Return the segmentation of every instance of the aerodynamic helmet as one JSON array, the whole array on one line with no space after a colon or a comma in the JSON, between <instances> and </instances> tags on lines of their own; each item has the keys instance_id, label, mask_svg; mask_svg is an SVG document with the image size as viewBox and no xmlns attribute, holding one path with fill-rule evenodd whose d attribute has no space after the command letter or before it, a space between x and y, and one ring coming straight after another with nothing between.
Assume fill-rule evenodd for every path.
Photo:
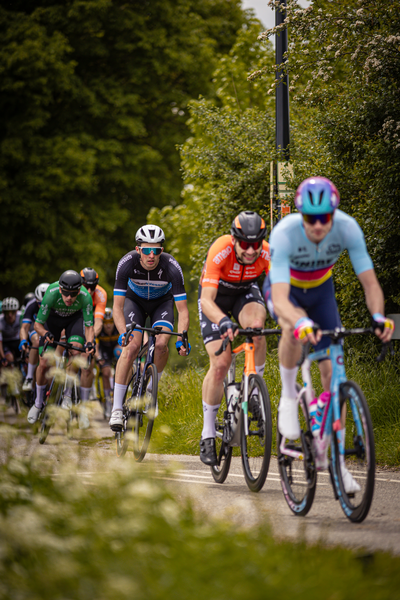
<instances>
[{"instance_id":1,"label":"aerodynamic helmet","mask_svg":"<svg viewBox=\"0 0 400 600\"><path fill-rule=\"evenodd\" d=\"M237 216L236 216L232 223L231 229L231 233L235 238L249 242L257 242L262 240L266 237L267 230L265 222L256 212L250 211L243 211Z\"/></svg>"},{"instance_id":2,"label":"aerodynamic helmet","mask_svg":"<svg viewBox=\"0 0 400 600\"><path fill-rule=\"evenodd\" d=\"M60 288L66 291L75 291L80 289L82 285L82 279L79 273L73 270L67 270L60 276L59 281Z\"/></svg>"},{"instance_id":3,"label":"aerodynamic helmet","mask_svg":"<svg viewBox=\"0 0 400 600\"><path fill-rule=\"evenodd\" d=\"M80 274L82 278L82 282L85 287L90 287L94 289L97 286L99 279L98 273L92 268L89 267L83 268L80 273Z\"/></svg>"}]
</instances>

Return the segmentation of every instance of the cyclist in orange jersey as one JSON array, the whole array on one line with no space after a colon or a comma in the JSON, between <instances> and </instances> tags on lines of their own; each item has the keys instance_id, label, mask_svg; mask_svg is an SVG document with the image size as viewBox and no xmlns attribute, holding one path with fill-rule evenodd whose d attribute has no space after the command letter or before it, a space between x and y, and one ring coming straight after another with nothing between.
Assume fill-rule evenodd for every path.
<instances>
[{"instance_id":1,"label":"cyclist in orange jersey","mask_svg":"<svg viewBox=\"0 0 400 600\"><path fill-rule=\"evenodd\" d=\"M107 301L107 293L102 287L98 285L99 277L97 272L93 268L87 267L81 270L80 274L82 278L82 283L91 295L93 304L94 326L94 336L97 338L103 327L105 312ZM94 376L93 366L90 366L86 369L82 369L81 374L81 394L83 394L82 400L88 400L90 395L90 390L93 384Z\"/></svg>"},{"instance_id":2,"label":"cyclist in orange jersey","mask_svg":"<svg viewBox=\"0 0 400 600\"><path fill-rule=\"evenodd\" d=\"M210 360L210 367L204 380L202 394L204 421L200 447L200 458L203 463L211 466L217 464L215 444L215 420L223 395L223 382L231 362L231 353L229 348L219 356L215 356L215 352L220 348L221 338L229 337L232 341L239 326L230 319L234 317L241 327L263 327L266 319L266 307L256 279L264 272L268 273L270 264L269 245L264 239L267 232L265 222L257 213L250 211L243 211L233 221L230 235L221 236L210 247L201 277L199 291L199 315L202 334ZM266 346L265 337L254 337L256 370L262 377L265 365Z\"/></svg>"}]
</instances>

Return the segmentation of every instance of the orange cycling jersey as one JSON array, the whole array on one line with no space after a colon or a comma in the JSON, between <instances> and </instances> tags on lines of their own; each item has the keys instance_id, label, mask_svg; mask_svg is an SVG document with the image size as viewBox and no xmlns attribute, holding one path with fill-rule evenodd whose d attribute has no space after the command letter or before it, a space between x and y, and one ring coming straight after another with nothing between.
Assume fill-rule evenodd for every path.
<instances>
[{"instance_id":1,"label":"orange cycling jersey","mask_svg":"<svg viewBox=\"0 0 400 600\"><path fill-rule=\"evenodd\" d=\"M269 244L265 241L263 241L260 257L251 265L242 265L237 260L231 235L224 235L217 239L210 248L204 265L200 283L201 287L210 287L217 288L219 293L226 294L239 294L250 287L263 272L268 273L270 266L270 259Z\"/></svg>"},{"instance_id":2,"label":"orange cycling jersey","mask_svg":"<svg viewBox=\"0 0 400 600\"><path fill-rule=\"evenodd\" d=\"M94 319L98 318L104 320L106 304L107 304L107 293L101 286L97 285L92 297L93 307Z\"/></svg>"}]
</instances>

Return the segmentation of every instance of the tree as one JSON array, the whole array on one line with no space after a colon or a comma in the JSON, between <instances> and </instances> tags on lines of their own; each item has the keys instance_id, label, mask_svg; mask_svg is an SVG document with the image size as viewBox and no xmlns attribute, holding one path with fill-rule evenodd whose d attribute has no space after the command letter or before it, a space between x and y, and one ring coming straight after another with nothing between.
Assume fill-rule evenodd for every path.
<instances>
[{"instance_id":1,"label":"tree","mask_svg":"<svg viewBox=\"0 0 400 600\"><path fill-rule=\"evenodd\" d=\"M0 54L0 199L2 220L0 294L22 294L42 280L53 281L66 268L79 269L86 265L95 266L106 286L113 281L117 259L131 247L135 231L143 222L150 207L179 203L181 185L178 154L174 148L186 138L186 105L190 99L211 89L211 76L219 53L227 52L235 40L236 32L246 19L238 0L133 0L128 3L118 0L39 0L34 3L18 0L0 5L0 30L2 38Z\"/></svg>"}]
</instances>

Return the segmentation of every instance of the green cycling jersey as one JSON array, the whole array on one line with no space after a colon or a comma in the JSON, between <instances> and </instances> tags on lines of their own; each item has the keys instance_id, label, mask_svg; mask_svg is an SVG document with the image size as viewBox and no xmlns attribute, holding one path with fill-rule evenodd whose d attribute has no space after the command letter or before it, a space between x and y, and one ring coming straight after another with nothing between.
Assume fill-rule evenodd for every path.
<instances>
[{"instance_id":1,"label":"green cycling jersey","mask_svg":"<svg viewBox=\"0 0 400 600\"><path fill-rule=\"evenodd\" d=\"M49 316L51 311L62 317L68 317L81 310L83 315L84 323L87 327L93 326L94 322L93 317L93 305L91 296L84 286L82 286L79 293L71 306L67 306L64 301L59 289L59 281L53 283L49 286L41 303L39 311L37 315L36 322L40 324L44 325Z\"/></svg>"}]
</instances>

